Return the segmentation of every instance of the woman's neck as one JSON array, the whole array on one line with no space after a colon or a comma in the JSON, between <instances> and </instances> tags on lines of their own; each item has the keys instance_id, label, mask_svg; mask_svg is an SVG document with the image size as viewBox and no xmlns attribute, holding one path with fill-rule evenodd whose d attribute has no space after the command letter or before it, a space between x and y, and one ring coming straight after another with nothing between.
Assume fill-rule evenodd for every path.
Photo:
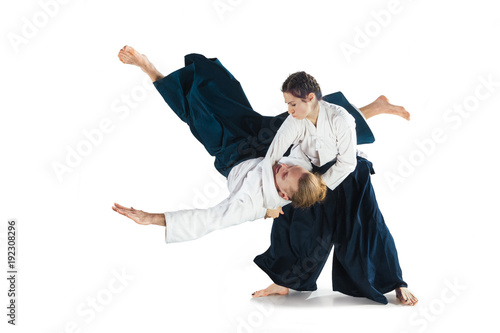
<instances>
[{"instance_id":1,"label":"woman's neck","mask_svg":"<svg viewBox=\"0 0 500 333\"><path fill-rule=\"evenodd\" d=\"M319 102L316 102L314 107L313 105L313 110L307 115L306 119L310 120L313 124L315 126L317 125L317 121L319 113L320 107Z\"/></svg>"}]
</instances>

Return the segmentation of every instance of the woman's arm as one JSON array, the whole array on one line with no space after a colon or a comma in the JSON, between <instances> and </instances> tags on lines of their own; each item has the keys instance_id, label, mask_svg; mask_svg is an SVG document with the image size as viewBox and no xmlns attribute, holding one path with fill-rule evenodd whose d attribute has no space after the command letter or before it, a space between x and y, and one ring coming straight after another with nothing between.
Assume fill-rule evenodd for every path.
<instances>
[{"instance_id":1,"label":"woman's arm","mask_svg":"<svg viewBox=\"0 0 500 333\"><path fill-rule=\"evenodd\" d=\"M295 120L288 116L278 130L273 140L268 149L265 157L273 167L284 155L290 146L299 142L303 139L304 135L304 130L299 126L299 122L307 120Z\"/></svg>"},{"instance_id":2,"label":"woman's arm","mask_svg":"<svg viewBox=\"0 0 500 333\"><path fill-rule=\"evenodd\" d=\"M356 167L357 163L356 152L357 141L356 134L356 125L353 117L347 113L336 115L332 128L337 144L337 151L336 162L322 175L322 179L331 190L335 189Z\"/></svg>"},{"instance_id":3,"label":"woman's arm","mask_svg":"<svg viewBox=\"0 0 500 333\"><path fill-rule=\"evenodd\" d=\"M269 147L265 157L262 163L262 176L264 200L264 208L272 210L276 210L281 204L275 187L274 178L272 167L280 160L291 145L298 143L304 138L304 131L301 127L299 121L292 118L288 117L279 128ZM301 120L305 122L309 120Z\"/></svg>"}]
</instances>

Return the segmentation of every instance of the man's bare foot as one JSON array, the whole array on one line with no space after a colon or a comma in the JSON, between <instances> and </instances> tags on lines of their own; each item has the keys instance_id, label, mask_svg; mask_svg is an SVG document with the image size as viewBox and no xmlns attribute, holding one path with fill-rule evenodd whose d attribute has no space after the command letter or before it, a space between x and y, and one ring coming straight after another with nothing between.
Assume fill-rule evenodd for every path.
<instances>
[{"instance_id":1,"label":"man's bare foot","mask_svg":"<svg viewBox=\"0 0 500 333\"><path fill-rule=\"evenodd\" d=\"M252 294L252 297L260 297L272 295L285 295L289 293L289 288L283 287L274 283L265 289L257 291Z\"/></svg>"},{"instance_id":2,"label":"man's bare foot","mask_svg":"<svg viewBox=\"0 0 500 333\"><path fill-rule=\"evenodd\" d=\"M132 207L128 208L115 203L112 208L114 211L131 219L135 222L142 225L149 225L153 224L165 226L165 218L164 214L154 214L145 212L141 210L137 210Z\"/></svg>"},{"instance_id":3,"label":"man's bare foot","mask_svg":"<svg viewBox=\"0 0 500 333\"><path fill-rule=\"evenodd\" d=\"M407 120L410 120L410 114L405 108L401 106L397 106L389 103L389 101L385 95L380 95L375 101L368 105L361 108L360 109L366 119L368 119L376 115L383 114L391 114L399 116Z\"/></svg>"},{"instance_id":4,"label":"man's bare foot","mask_svg":"<svg viewBox=\"0 0 500 333\"><path fill-rule=\"evenodd\" d=\"M130 46L126 45L119 52L118 57L123 63L128 64L134 65L139 67L154 81L158 80L164 77L155 67L149 60L145 55L140 53Z\"/></svg>"},{"instance_id":5,"label":"man's bare foot","mask_svg":"<svg viewBox=\"0 0 500 333\"><path fill-rule=\"evenodd\" d=\"M412 306L416 304L417 304L418 300L406 287L395 288L396 296L404 305L408 305Z\"/></svg>"},{"instance_id":6,"label":"man's bare foot","mask_svg":"<svg viewBox=\"0 0 500 333\"><path fill-rule=\"evenodd\" d=\"M147 57L144 55L136 51L133 47L126 45L119 52L118 56L120 60L121 61L126 64L130 64L135 65L141 68L145 67L150 64L151 64Z\"/></svg>"}]
</instances>

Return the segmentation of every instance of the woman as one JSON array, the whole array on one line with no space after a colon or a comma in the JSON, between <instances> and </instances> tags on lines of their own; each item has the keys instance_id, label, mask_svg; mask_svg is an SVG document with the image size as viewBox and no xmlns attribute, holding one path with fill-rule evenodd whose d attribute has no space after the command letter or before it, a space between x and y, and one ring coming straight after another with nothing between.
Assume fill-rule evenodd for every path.
<instances>
[{"instance_id":1,"label":"woman","mask_svg":"<svg viewBox=\"0 0 500 333\"><path fill-rule=\"evenodd\" d=\"M371 162L356 154L356 124L352 116L343 108L338 105L324 101L319 85L313 77L304 72L298 72L289 76L283 84L282 91L290 115L281 126L268 149L264 163L268 164L267 170L277 162L292 144L291 156L306 156L321 174L329 189L325 201L304 210L297 210L292 207L285 207L284 214L274 221L270 249L253 260L273 279L274 284L253 294L254 297L288 293L289 288L303 291L316 289L316 281L333 245L334 249L332 276L333 289L354 296L363 296L384 304L388 302L384 294L395 289L397 297L405 304L414 305L419 301L407 290L407 284L403 281L394 241L379 210L370 180L370 174L374 173ZM407 119L410 115L402 108L394 108L394 112ZM277 207L275 197L267 200L266 207L272 209Z\"/></svg>"},{"instance_id":2,"label":"woman","mask_svg":"<svg viewBox=\"0 0 500 333\"><path fill-rule=\"evenodd\" d=\"M186 67L169 75L168 84L163 85L165 77L151 64L147 58L127 45L119 52L119 57L122 62L139 66L150 77L165 100L181 119L186 122L197 139L204 144L210 154L216 157L215 163L217 168L223 175L227 176L233 167L248 159L264 155L275 133L285 118L285 114L275 117L264 117L253 111L238 82L216 59L207 59L199 55L192 55L186 56ZM117 205L112 209L131 218L138 223L142 224L146 221L157 220L153 224L165 225L165 216L161 214L151 214ZM393 113L394 107L380 98L373 103L361 109L367 118L380 113ZM221 137L211 136L206 133L200 133L204 128L221 129L230 136L221 138L224 145L220 145ZM201 122L204 126L197 126L196 122Z\"/></svg>"}]
</instances>

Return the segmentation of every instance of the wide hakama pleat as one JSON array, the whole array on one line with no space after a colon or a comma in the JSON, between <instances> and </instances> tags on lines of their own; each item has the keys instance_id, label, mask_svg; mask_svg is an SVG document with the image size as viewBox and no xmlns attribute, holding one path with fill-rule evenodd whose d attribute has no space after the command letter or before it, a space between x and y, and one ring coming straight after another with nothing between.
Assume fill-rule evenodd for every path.
<instances>
[{"instance_id":1,"label":"wide hakama pleat","mask_svg":"<svg viewBox=\"0 0 500 333\"><path fill-rule=\"evenodd\" d=\"M278 129L286 118L286 113L273 117L263 116L253 110L240 84L228 70L215 58L209 59L199 54L190 54L185 56L185 67L184 67L153 83L161 95L170 107L189 127L191 131L198 141L203 144L209 154L215 157L214 165L221 174L227 177L232 167L245 160L264 156Z\"/></svg>"},{"instance_id":2,"label":"wide hakama pleat","mask_svg":"<svg viewBox=\"0 0 500 333\"><path fill-rule=\"evenodd\" d=\"M332 275L332 289L348 295L368 298L380 303L387 304L387 299L384 294L398 287L405 287L394 241L385 223L377 203L370 178L373 173L372 162L358 156L357 168L336 188L328 191L325 201L304 209L295 209L289 205L283 207L284 214L274 220L271 235L271 245L267 251L255 258L254 262L270 276L274 283L299 291L312 291L317 289L316 281L329 255L332 245L334 249Z\"/></svg>"}]
</instances>

